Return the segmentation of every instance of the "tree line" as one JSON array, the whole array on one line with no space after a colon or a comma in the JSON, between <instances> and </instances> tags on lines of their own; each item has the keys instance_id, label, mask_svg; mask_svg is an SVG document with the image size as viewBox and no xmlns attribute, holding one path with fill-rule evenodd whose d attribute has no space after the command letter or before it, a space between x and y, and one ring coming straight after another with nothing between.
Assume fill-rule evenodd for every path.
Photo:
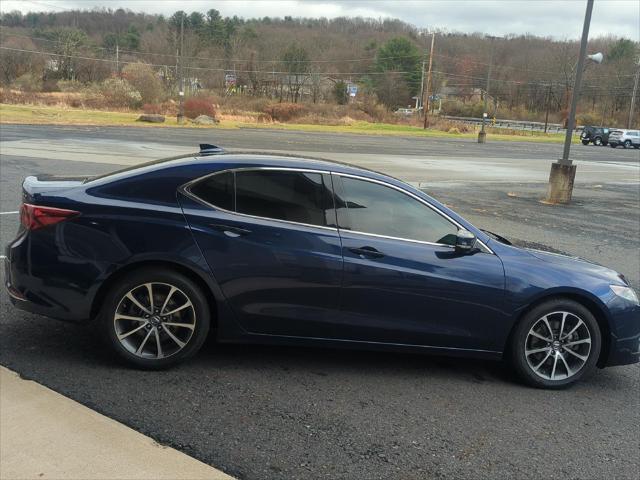
<instances>
[{"instance_id":1,"label":"tree line","mask_svg":"<svg viewBox=\"0 0 640 480\"><path fill-rule=\"evenodd\" d=\"M229 95L263 96L287 102L344 103L370 97L391 109L413 105L423 86L424 62L428 60L431 34L399 20L354 18L314 19L293 17L250 19L222 16L213 8L204 13L179 11L170 16L152 15L121 9L53 12L5 12L1 17L0 81L3 85L55 89L59 81L81 84L99 84L113 77L121 77L125 66L132 64L146 64L157 75L159 84L167 96L176 95L180 78L185 78L187 91L206 89ZM482 34L436 31L431 87L434 100L442 99L444 113L467 116L481 116L489 63L492 71L488 96L491 114L526 119L541 118L548 110L556 120L565 115L572 92L579 43L525 35L511 35L496 39ZM590 39L589 51L602 51L606 59L601 65L589 64L584 75L580 109L583 116L590 116L588 123L621 122L628 110L638 60L639 44L629 39L608 36ZM346 92L350 84L358 87L356 99L352 101Z\"/></svg>"}]
</instances>

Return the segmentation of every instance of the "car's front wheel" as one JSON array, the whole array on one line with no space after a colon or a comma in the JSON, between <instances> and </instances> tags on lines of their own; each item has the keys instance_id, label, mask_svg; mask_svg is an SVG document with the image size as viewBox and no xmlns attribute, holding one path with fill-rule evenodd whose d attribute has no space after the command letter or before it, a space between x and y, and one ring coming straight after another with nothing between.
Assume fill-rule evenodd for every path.
<instances>
[{"instance_id":1,"label":"car's front wheel","mask_svg":"<svg viewBox=\"0 0 640 480\"><path fill-rule=\"evenodd\" d=\"M596 320L589 310L579 303L569 299L558 298L540 304L525 315L517 326L513 336L510 352L513 365L516 371L525 382L535 387L556 389L567 387L593 372L600 352L601 344L601 333Z\"/></svg>"},{"instance_id":2,"label":"car's front wheel","mask_svg":"<svg viewBox=\"0 0 640 480\"><path fill-rule=\"evenodd\" d=\"M586 146L587 145L589 145L589 140L587 139L583 139L582 142L582 144Z\"/></svg>"},{"instance_id":3,"label":"car's front wheel","mask_svg":"<svg viewBox=\"0 0 640 480\"><path fill-rule=\"evenodd\" d=\"M632 142L630 140L626 140L623 144L624 148L630 148L632 146Z\"/></svg>"},{"instance_id":4,"label":"car's front wheel","mask_svg":"<svg viewBox=\"0 0 640 480\"><path fill-rule=\"evenodd\" d=\"M182 274L167 269L145 268L128 274L117 282L108 293L102 307L99 319L104 337L112 350L128 363L137 367L149 369L159 369L169 367L190 357L198 351L204 342L209 331L210 313L207 300L199 286Z\"/></svg>"}]
</instances>

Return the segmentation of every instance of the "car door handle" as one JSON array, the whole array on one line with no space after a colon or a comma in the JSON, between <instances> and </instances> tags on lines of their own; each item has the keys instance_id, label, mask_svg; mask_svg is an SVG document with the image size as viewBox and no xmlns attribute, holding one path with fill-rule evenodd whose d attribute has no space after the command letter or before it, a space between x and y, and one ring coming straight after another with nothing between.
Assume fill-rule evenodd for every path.
<instances>
[{"instance_id":1,"label":"car door handle","mask_svg":"<svg viewBox=\"0 0 640 480\"><path fill-rule=\"evenodd\" d=\"M372 247L368 246L357 248L349 248L350 251L362 257L377 258L385 257L383 253Z\"/></svg>"},{"instance_id":2,"label":"car door handle","mask_svg":"<svg viewBox=\"0 0 640 480\"><path fill-rule=\"evenodd\" d=\"M219 224L210 224L209 226L224 233L226 235L230 237L234 238L245 235L251 233L251 230L239 227L229 225Z\"/></svg>"}]
</instances>

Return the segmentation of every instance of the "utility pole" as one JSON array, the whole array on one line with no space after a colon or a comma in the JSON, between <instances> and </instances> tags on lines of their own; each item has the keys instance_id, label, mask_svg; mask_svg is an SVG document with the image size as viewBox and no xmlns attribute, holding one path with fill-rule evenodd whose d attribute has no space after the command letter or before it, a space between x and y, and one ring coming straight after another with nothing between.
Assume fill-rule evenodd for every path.
<instances>
[{"instance_id":1,"label":"utility pole","mask_svg":"<svg viewBox=\"0 0 640 480\"><path fill-rule=\"evenodd\" d=\"M421 82L420 99L420 103L419 108L421 105L422 109L422 115L426 114L425 113L424 108L424 86L425 88L424 82L425 78L426 56L426 49L425 52L425 59L424 57L422 61L421 74Z\"/></svg>"},{"instance_id":2,"label":"utility pole","mask_svg":"<svg viewBox=\"0 0 640 480\"><path fill-rule=\"evenodd\" d=\"M571 200L576 171L576 167L569 158L570 149L572 140L578 99L580 92L582 77L586 55L589 30L593 7L594 0L587 0L587 2L577 68L572 96L571 105L565 139L562 158L556 162L552 163L546 200L549 203L569 203Z\"/></svg>"},{"instance_id":3,"label":"utility pole","mask_svg":"<svg viewBox=\"0 0 640 480\"><path fill-rule=\"evenodd\" d=\"M177 116L177 123L181 125L184 121L184 78L183 55L184 26L184 12L181 16L180 41L180 55L179 59L180 63L180 71L179 94L179 108Z\"/></svg>"},{"instance_id":4,"label":"utility pole","mask_svg":"<svg viewBox=\"0 0 640 480\"><path fill-rule=\"evenodd\" d=\"M546 111L545 116L545 120L544 133L547 133L548 126L549 110L550 104L551 88L552 84L550 82L547 89L547 90L545 102L545 107Z\"/></svg>"},{"instance_id":5,"label":"utility pole","mask_svg":"<svg viewBox=\"0 0 640 480\"><path fill-rule=\"evenodd\" d=\"M478 135L478 143L486 143L486 135L485 126L488 114L487 111L489 90L493 59L494 49L494 41L495 37L490 37L490 59L488 67L486 81L485 86L484 99L484 103L481 130Z\"/></svg>"},{"instance_id":6,"label":"utility pole","mask_svg":"<svg viewBox=\"0 0 640 480\"><path fill-rule=\"evenodd\" d=\"M640 77L640 56L637 62L637 67L635 75L634 86L632 92L631 102L627 126L628 129L631 129L634 115L636 98L637 94Z\"/></svg>"},{"instance_id":7,"label":"utility pole","mask_svg":"<svg viewBox=\"0 0 640 480\"><path fill-rule=\"evenodd\" d=\"M428 126L428 113L430 103L429 99L430 93L431 80L432 64L434 49L435 33L432 33L431 43L428 68L426 94L425 101L423 102L424 120L423 128L426 129Z\"/></svg>"},{"instance_id":8,"label":"utility pole","mask_svg":"<svg viewBox=\"0 0 640 480\"><path fill-rule=\"evenodd\" d=\"M119 67L119 45L117 39L116 41L116 72L119 77L120 70Z\"/></svg>"}]
</instances>

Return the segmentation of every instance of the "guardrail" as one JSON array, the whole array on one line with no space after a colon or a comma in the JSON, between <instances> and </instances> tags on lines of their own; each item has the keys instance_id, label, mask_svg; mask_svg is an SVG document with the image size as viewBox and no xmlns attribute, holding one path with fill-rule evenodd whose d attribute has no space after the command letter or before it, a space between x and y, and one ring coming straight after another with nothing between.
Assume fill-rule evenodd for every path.
<instances>
[{"instance_id":1,"label":"guardrail","mask_svg":"<svg viewBox=\"0 0 640 480\"><path fill-rule=\"evenodd\" d=\"M486 125L495 128L499 128L536 131L544 131L544 122L525 121L504 119L486 119ZM482 119L474 117L461 117L441 115L440 118L458 122L472 124L478 126L478 127L482 125ZM547 123L547 133L565 133L566 129L561 124L551 123ZM584 126L577 126L574 130L574 134L580 134Z\"/></svg>"}]
</instances>

